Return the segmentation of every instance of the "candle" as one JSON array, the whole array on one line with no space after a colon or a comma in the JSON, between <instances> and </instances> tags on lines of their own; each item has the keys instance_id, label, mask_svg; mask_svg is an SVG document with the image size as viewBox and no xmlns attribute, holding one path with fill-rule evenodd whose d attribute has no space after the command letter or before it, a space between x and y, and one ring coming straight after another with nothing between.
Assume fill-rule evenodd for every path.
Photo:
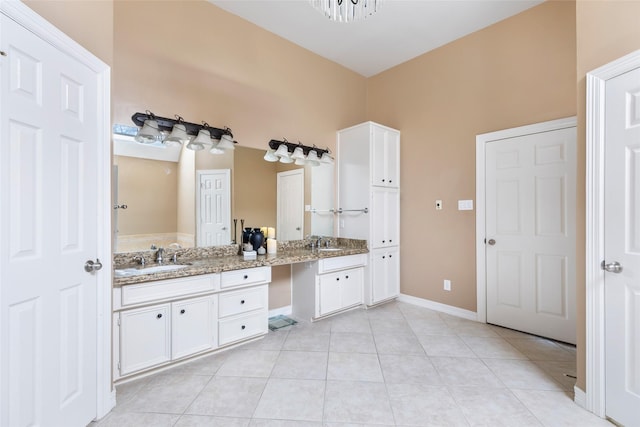
<instances>
[{"instance_id":1,"label":"candle","mask_svg":"<svg viewBox=\"0 0 640 427\"><path fill-rule=\"evenodd\" d=\"M268 239L267 240L267 253L269 254L273 254L277 253L277 242L275 239L271 238L270 238Z\"/></svg>"},{"instance_id":2,"label":"candle","mask_svg":"<svg viewBox=\"0 0 640 427\"><path fill-rule=\"evenodd\" d=\"M266 227L261 227L260 229L263 234L265 239L269 236L267 236L268 232L268 227L264 226Z\"/></svg>"},{"instance_id":3,"label":"candle","mask_svg":"<svg viewBox=\"0 0 640 427\"><path fill-rule=\"evenodd\" d=\"M275 228L273 227L268 227L267 238L271 239L275 239Z\"/></svg>"}]
</instances>

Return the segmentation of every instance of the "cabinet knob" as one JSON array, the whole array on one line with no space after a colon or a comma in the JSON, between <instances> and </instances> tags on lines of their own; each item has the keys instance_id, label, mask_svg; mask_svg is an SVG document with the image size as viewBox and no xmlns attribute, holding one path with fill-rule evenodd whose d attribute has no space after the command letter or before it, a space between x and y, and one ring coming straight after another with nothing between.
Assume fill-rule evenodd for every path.
<instances>
[{"instance_id":1,"label":"cabinet knob","mask_svg":"<svg viewBox=\"0 0 640 427\"><path fill-rule=\"evenodd\" d=\"M244 325L242 325L241 328L243 330L247 327Z\"/></svg>"},{"instance_id":2,"label":"cabinet knob","mask_svg":"<svg viewBox=\"0 0 640 427\"><path fill-rule=\"evenodd\" d=\"M186 310L185 309L181 309L180 312L180 314L185 314Z\"/></svg>"},{"instance_id":3,"label":"cabinet knob","mask_svg":"<svg viewBox=\"0 0 640 427\"><path fill-rule=\"evenodd\" d=\"M336 279L336 281L339 281L340 280L338 276Z\"/></svg>"},{"instance_id":4,"label":"cabinet knob","mask_svg":"<svg viewBox=\"0 0 640 427\"><path fill-rule=\"evenodd\" d=\"M245 280L248 279L248 275L244 275L244 278Z\"/></svg>"},{"instance_id":5,"label":"cabinet knob","mask_svg":"<svg viewBox=\"0 0 640 427\"><path fill-rule=\"evenodd\" d=\"M245 304L245 300L241 300L240 302L241 304Z\"/></svg>"},{"instance_id":6,"label":"cabinet knob","mask_svg":"<svg viewBox=\"0 0 640 427\"><path fill-rule=\"evenodd\" d=\"M383 240L382 239L382 243L385 243L387 241Z\"/></svg>"},{"instance_id":7,"label":"cabinet knob","mask_svg":"<svg viewBox=\"0 0 640 427\"><path fill-rule=\"evenodd\" d=\"M385 259L386 258L383 254L382 258Z\"/></svg>"},{"instance_id":8,"label":"cabinet knob","mask_svg":"<svg viewBox=\"0 0 640 427\"><path fill-rule=\"evenodd\" d=\"M392 180L389 180L389 183L392 183Z\"/></svg>"},{"instance_id":9,"label":"cabinet knob","mask_svg":"<svg viewBox=\"0 0 640 427\"><path fill-rule=\"evenodd\" d=\"M344 278L349 279L349 276L348 275Z\"/></svg>"},{"instance_id":10,"label":"cabinet knob","mask_svg":"<svg viewBox=\"0 0 640 427\"><path fill-rule=\"evenodd\" d=\"M390 238L389 243L392 243L392 240Z\"/></svg>"},{"instance_id":11,"label":"cabinet knob","mask_svg":"<svg viewBox=\"0 0 640 427\"><path fill-rule=\"evenodd\" d=\"M393 257L391 256L393 255L389 255L389 258Z\"/></svg>"},{"instance_id":12,"label":"cabinet knob","mask_svg":"<svg viewBox=\"0 0 640 427\"><path fill-rule=\"evenodd\" d=\"M159 319L162 318L162 314L160 313L158 314L157 315L156 317Z\"/></svg>"},{"instance_id":13,"label":"cabinet knob","mask_svg":"<svg viewBox=\"0 0 640 427\"><path fill-rule=\"evenodd\" d=\"M385 182L385 179L382 179L382 182Z\"/></svg>"}]
</instances>

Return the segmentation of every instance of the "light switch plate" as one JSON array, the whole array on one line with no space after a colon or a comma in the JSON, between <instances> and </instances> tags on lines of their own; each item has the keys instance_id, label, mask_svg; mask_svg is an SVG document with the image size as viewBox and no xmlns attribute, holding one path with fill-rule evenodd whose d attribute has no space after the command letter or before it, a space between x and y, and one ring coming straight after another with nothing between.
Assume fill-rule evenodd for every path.
<instances>
[{"instance_id":1,"label":"light switch plate","mask_svg":"<svg viewBox=\"0 0 640 427\"><path fill-rule=\"evenodd\" d=\"M458 210L462 211L463 210L473 210L473 200L458 200Z\"/></svg>"}]
</instances>

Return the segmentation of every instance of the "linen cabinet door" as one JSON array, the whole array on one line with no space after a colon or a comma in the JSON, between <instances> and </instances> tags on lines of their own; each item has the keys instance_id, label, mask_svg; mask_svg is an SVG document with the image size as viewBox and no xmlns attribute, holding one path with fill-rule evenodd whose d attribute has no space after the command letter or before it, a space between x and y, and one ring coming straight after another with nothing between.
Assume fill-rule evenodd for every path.
<instances>
[{"instance_id":1,"label":"linen cabinet door","mask_svg":"<svg viewBox=\"0 0 640 427\"><path fill-rule=\"evenodd\" d=\"M123 311L120 314L120 374L123 375L161 364L171 360L171 348L170 344L171 334L171 318L170 304L162 304L153 306Z\"/></svg>"},{"instance_id":2,"label":"linen cabinet door","mask_svg":"<svg viewBox=\"0 0 640 427\"><path fill-rule=\"evenodd\" d=\"M178 302L172 304L172 331L171 336L172 358L176 359L214 348L214 331L218 328L215 328L214 313L214 308L215 296L206 296L208 297L195 298Z\"/></svg>"},{"instance_id":3,"label":"linen cabinet door","mask_svg":"<svg viewBox=\"0 0 640 427\"><path fill-rule=\"evenodd\" d=\"M318 275L317 294L317 305L318 316L320 316L342 309L341 294L340 273L332 273L330 274Z\"/></svg>"}]
</instances>

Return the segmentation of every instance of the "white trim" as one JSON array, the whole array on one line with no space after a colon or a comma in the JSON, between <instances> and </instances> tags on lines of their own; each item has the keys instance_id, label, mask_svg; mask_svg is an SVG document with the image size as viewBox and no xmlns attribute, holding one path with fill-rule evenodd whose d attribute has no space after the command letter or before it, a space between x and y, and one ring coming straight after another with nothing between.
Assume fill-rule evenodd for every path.
<instances>
[{"instance_id":1,"label":"white trim","mask_svg":"<svg viewBox=\"0 0 640 427\"><path fill-rule=\"evenodd\" d=\"M284 315L287 316L292 314L292 305L282 307L278 308L269 310L268 316L269 318L280 315Z\"/></svg>"},{"instance_id":2,"label":"white trim","mask_svg":"<svg viewBox=\"0 0 640 427\"><path fill-rule=\"evenodd\" d=\"M604 296L604 275L600 267L600 261L604 259L604 148L606 81L627 72L640 67L640 49L586 74L587 89L586 108L586 255L585 263L586 315L586 375L585 408L601 417L606 416L605 393L605 366L604 347L605 343L604 324L605 315Z\"/></svg>"},{"instance_id":3,"label":"white trim","mask_svg":"<svg viewBox=\"0 0 640 427\"><path fill-rule=\"evenodd\" d=\"M101 418L109 412L115 404L115 395L112 389L111 372L111 304L112 260L111 235L111 156L110 139L111 135L110 124L111 120L110 95L110 67L20 1L4 0L0 3L0 12L64 53L82 63L96 73L98 80L97 84L100 91L98 102L98 133L103 136L97 155L98 182L97 187L98 212L97 231L98 237L96 255L102 262L103 268L97 276L97 329L96 333L97 343L97 411L96 418Z\"/></svg>"},{"instance_id":4,"label":"white trim","mask_svg":"<svg viewBox=\"0 0 640 427\"><path fill-rule=\"evenodd\" d=\"M477 313L472 311L448 305L425 299L403 294L399 294L398 301L426 308L473 321L477 321Z\"/></svg>"},{"instance_id":5,"label":"white trim","mask_svg":"<svg viewBox=\"0 0 640 427\"><path fill-rule=\"evenodd\" d=\"M586 409L586 393L576 386L574 386L574 402L579 406Z\"/></svg>"},{"instance_id":6,"label":"white trim","mask_svg":"<svg viewBox=\"0 0 640 427\"><path fill-rule=\"evenodd\" d=\"M476 257L477 321L486 323L486 246L484 242L486 220L485 211L486 207L485 202L485 154L486 144L490 142L527 135L574 127L578 124L575 116L513 128L482 134L476 136Z\"/></svg>"}]
</instances>

